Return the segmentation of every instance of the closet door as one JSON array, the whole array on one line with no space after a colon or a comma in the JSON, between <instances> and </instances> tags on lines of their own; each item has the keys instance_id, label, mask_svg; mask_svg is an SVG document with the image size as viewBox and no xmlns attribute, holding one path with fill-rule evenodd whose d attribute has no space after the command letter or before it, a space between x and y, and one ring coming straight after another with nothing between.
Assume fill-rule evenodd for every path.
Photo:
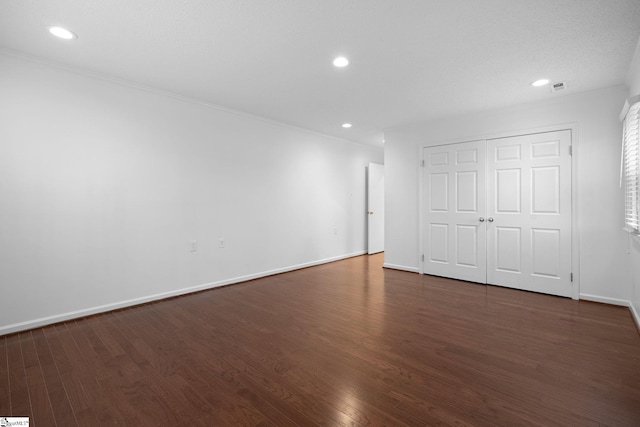
<instances>
[{"instance_id":1,"label":"closet door","mask_svg":"<svg viewBox=\"0 0 640 427\"><path fill-rule=\"evenodd\" d=\"M425 273L465 280L486 283L485 179L485 141L471 142L424 148L425 169L423 187L423 214L424 246L425 250L423 267Z\"/></svg>"},{"instance_id":2,"label":"closet door","mask_svg":"<svg viewBox=\"0 0 640 427\"><path fill-rule=\"evenodd\" d=\"M487 140L487 283L544 293L571 297L571 157L570 152L571 132L567 130L491 140Z\"/></svg>"}]
</instances>

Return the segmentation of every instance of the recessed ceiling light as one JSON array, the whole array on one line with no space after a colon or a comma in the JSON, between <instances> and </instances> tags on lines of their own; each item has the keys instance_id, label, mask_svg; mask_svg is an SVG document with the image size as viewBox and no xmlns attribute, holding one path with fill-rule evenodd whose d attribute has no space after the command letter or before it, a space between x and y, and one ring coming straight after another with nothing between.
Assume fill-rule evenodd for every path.
<instances>
[{"instance_id":1,"label":"recessed ceiling light","mask_svg":"<svg viewBox=\"0 0 640 427\"><path fill-rule=\"evenodd\" d=\"M49 27L49 32L53 35L60 38L67 40L76 39L77 35L71 31L67 29L61 27L53 26L54 27Z\"/></svg>"},{"instance_id":2,"label":"recessed ceiling light","mask_svg":"<svg viewBox=\"0 0 640 427\"><path fill-rule=\"evenodd\" d=\"M344 128L351 128L352 126L352 124L350 123L343 123L342 126Z\"/></svg>"},{"instance_id":3,"label":"recessed ceiling light","mask_svg":"<svg viewBox=\"0 0 640 427\"><path fill-rule=\"evenodd\" d=\"M547 79L539 79L530 84L535 87L539 87L547 85L549 82L549 80Z\"/></svg>"},{"instance_id":4,"label":"recessed ceiling light","mask_svg":"<svg viewBox=\"0 0 640 427\"><path fill-rule=\"evenodd\" d=\"M341 56L334 59L333 64L334 66L339 67L344 67L348 65L349 64L349 60L346 58Z\"/></svg>"}]
</instances>

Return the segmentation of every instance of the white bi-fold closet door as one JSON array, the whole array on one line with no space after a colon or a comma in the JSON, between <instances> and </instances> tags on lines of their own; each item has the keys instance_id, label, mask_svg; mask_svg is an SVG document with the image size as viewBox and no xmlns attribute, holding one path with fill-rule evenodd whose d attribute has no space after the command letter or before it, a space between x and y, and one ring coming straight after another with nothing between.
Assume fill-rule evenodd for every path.
<instances>
[{"instance_id":1,"label":"white bi-fold closet door","mask_svg":"<svg viewBox=\"0 0 640 427\"><path fill-rule=\"evenodd\" d=\"M571 259L571 130L558 131L437 146L424 148L424 159L422 220L424 257L423 273L568 297L572 294Z\"/></svg>"}]
</instances>

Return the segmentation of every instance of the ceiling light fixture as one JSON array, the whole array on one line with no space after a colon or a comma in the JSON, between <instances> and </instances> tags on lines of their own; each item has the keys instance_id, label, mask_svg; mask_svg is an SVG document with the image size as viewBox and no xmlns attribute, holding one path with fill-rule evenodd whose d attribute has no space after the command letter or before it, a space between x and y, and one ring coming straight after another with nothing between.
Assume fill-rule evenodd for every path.
<instances>
[{"instance_id":1,"label":"ceiling light fixture","mask_svg":"<svg viewBox=\"0 0 640 427\"><path fill-rule=\"evenodd\" d=\"M547 79L539 79L530 84L535 87L540 87L549 84L549 80Z\"/></svg>"},{"instance_id":2,"label":"ceiling light fixture","mask_svg":"<svg viewBox=\"0 0 640 427\"><path fill-rule=\"evenodd\" d=\"M346 58L341 56L334 59L333 64L335 67L339 67L340 68L345 67L349 64L349 60Z\"/></svg>"},{"instance_id":3,"label":"ceiling light fixture","mask_svg":"<svg viewBox=\"0 0 640 427\"><path fill-rule=\"evenodd\" d=\"M51 27L49 27L49 32L53 35L57 37L62 39L69 40L76 39L77 35L71 31L67 29L61 27L55 26Z\"/></svg>"},{"instance_id":4,"label":"ceiling light fixture","mask_svg":"<svg viewBox=\"0 0 640 427\"><path fill-rule=\"evenodd\" d=\"M343 123L342 126L344 128L351 128L352 126L352 124L350 123Z\"/></svg>"}]
</instances>

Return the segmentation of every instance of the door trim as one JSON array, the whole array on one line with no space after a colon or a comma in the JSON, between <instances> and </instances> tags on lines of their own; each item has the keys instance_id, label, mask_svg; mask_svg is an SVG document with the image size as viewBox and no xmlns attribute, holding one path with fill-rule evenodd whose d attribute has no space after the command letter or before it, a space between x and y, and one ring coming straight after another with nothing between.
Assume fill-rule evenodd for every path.
<instances>
[{"instance_id":1,"label":"door trim","mask_svg":"<svg viewBox=\"0 0 640 427\"><path fill-rule=\"evenodd\" d=\"M418 160L419 175L418 192L418 214L419 250L416 258L420 274L424 274L424 264L422 257L425 252L424 243L424 231L423 217L425 210L424 190L423 186L425 170L424 161L424 149L429 147L501 138L514 137L547 132L569 130L571 134L572 155L571 159L572 175L571 197L572 209L572 244L572 255L571 270L573 274L573 279L571 295L571 299L578 300L580 296L579 234L578 191L578 164L577 160L579 153L579 131L577 123L564 124L533 128L515 131L506 131L441 141L436 141L419 145Z\"/></svg>"}]
</instances>

